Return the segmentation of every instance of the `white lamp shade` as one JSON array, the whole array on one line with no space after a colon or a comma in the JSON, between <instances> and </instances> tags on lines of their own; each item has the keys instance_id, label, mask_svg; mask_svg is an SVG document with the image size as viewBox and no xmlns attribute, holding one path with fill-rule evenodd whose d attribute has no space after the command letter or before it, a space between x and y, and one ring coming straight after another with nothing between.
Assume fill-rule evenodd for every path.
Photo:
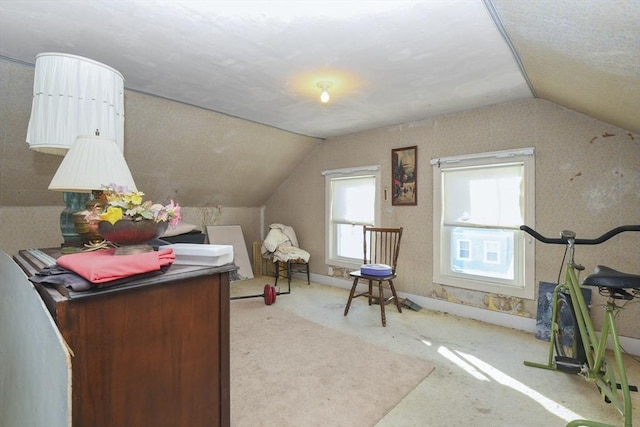
<instances>
[{"instance_id":1,"label":"white lamp shade","mask_svg":"<svg viewBox=\"0 0 640 427\"><path fill-rule=\"evenodd\" d=\"M137 190L135 183L123 155L114 140L100 136L79 136L71 147L61 163L48 188L52 190L83 193L88 193L94 190L99 190L112 183L121 186L126 186L133 191Z\"/></svg>"},{"instance_id":2,"label":"white lamp shade","mask_svg":"<svg viewBox=\"0 0 640 427\"><path fill-rule=\"evenodd\" d=\"M112 68L99 62L78 56L59 53L42 53L36 56L32 108L26 140L32 150L51 154L64 155L79 135L94 135L97 129L102 136L115 140L122 153L124 145L124 80L122 75Z\"/></svg>"}]
</instances>

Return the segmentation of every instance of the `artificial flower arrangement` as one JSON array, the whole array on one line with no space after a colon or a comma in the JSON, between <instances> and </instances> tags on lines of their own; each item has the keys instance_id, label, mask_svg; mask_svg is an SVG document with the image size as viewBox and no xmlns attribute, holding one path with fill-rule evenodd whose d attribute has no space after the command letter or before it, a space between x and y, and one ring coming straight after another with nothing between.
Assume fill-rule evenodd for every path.
<instances>
[{"instance_id":1,"label":"artificial flower arrangement","mask_svg":"<svg viewBox=\"0 0 640 427\"><path fill-rule=\"evenodd\" d=\"M133 191L125 186L119 186L115 184L111 184L103 187L103 196L107 203L103 212L99 214L99 219L109 222L113 224L122 219L129 219L134 221L151 220L157 223L162 222L168 222L169 226L173 227L179 223L182 219L179 205L172 200L167 205L155 204L151 200L143 201L144 192L138 191Z\"/></svg>"}]
</instances>

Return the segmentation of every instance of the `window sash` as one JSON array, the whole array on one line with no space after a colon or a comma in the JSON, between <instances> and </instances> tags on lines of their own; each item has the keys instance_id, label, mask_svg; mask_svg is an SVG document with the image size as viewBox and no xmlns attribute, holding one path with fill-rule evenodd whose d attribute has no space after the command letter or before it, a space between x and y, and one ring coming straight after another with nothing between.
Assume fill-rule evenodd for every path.
<instances>
[{"instance_id":1,"label":"window sash","mask_svg":"<svg viewBox=\"0 0 640 427\"><path fill-rule=\"evenodd\" d=\"M357 168L333 170L322 172L325 177L326 205L326 222L325 255L326 263L332 266L351 268L358 268L362 262L362 225L373 226L378 223L380 201L378 194L380 171L380 166L366 166Z\"/></svg>"},{"instance_id":2,"label":"window sash","mask_svg":"<svg viewBox=\"0 0 640 427\"><path fill-rule=\"evenodd\" d=\"M343 177L331 179L331 192L332 196L331 213L331 223L357 224L366 225L373 224L375 216L374 206L369 202L375 199L375 176L371 175L351 177Z\"/></svg>"},{"instance_id":3,"label":"window sash","mask_svg":"<svg viewBox=\"0 0 640 427\"><path fill-rule=\"evenodd\" d=\"M524 164L520 162L507 164L492 164L481 166L442 169L443 196L445 201L443 205L443 224L448 225L494 227L517 229L523 222L524 197L522 197Z\"/></svg>"},{"instance_id":4,"label":"window sash","mask_svg":"<svg viewBox=\"0 0 640 427\"><path fill-rule=\"evenodd\" d=\"M471 155L432 159L434 190L433 257L434 283L481 291L534 299L534 245L530 243L519 229L520 224L534 224L534 187L535 169L533 148ZM491 234L502 235L498 249L498 264L492 259L486 259L486 247L473 245L481 241L494 240ZM459 243L463 231L467 240L471 234L470 260L460 258ZM481 268L475 262L483 263ZM481 239L474 234L483 235Z\"/></svg>"}]
</instances>

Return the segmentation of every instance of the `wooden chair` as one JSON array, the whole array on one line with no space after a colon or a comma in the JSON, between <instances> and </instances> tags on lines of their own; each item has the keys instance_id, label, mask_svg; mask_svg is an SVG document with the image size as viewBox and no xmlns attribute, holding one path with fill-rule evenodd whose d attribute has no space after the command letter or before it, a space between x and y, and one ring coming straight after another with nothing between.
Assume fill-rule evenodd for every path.
<instances>
[{"instance_id":1,"label":"wooden chair","mask_svg":"<svg viewBox=\"0 0 640 427\"><path fill-rule=\"evenodd\" d=\"M274 286L277 286L278 279L282 277L287 279L289 288L291 283L293 273L306 273L307 281L308 285L310 285L310 280L309 267L308 262L305 262L304 259L298 258L291 260L287 260L286 262L280 261L275 262L276 269L275 276L275 281ZM294 266L298 266L297 268Z\"/></svg>"},{"instance_id":2,"label":"wooden chair","mask_svg":"<svg viewBox=\"0 0 640 427\"><path fill-rule=\"evenodd\" d=\"M401 308L393 282L396 277L396 268L403 228L378 228L363 226L363 243L364 251L363 264L383 264L392 268L390 274L379 275L365 274L360 270L351 272L350 275L354 280L344 312L344 316L347 315L353 298L361 296L367 296L370 306L374 300L380 305L382 325L386 326L385 306L389 301L393 300L399 312L402 312ZM368 290L360 293L356 294L356 289L361 279L365 280L368 285ZM383 285L386 281L392 294L389 298L384 298ZM378 290L377 295L374 295L373 282L378 282Z\"/></svg>"}]
</instances>

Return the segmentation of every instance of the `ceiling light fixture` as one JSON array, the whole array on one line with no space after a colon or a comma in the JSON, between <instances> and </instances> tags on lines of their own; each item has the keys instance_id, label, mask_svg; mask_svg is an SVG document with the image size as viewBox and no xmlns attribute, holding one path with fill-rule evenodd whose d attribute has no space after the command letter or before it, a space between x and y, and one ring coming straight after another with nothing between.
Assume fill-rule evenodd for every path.
<instances>
[{"instance_id":1,"label":"ceiling light fixture","mask_svg":"<svg viewBox=\"0 0 640 427\"><path fill-rule=\"evenodd\" d=\"M317 83L317 87L321 88L322 90L320 97L320 99L322 103L328 103L330 99L330 97L328 92L328 88L332 86L332 83L327 81L322 81Z\"/></svg>"}]
</instances>

